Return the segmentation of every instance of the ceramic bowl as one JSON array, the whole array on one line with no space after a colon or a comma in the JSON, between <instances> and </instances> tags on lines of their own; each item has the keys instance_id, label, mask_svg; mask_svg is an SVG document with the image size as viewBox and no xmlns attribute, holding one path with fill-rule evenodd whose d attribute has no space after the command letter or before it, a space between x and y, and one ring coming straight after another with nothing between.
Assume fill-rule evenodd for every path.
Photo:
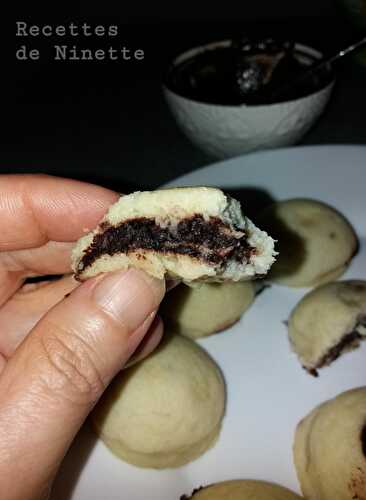
<instances>
[{"instance_id":1,"label":"ceramic bowl","mask_svg":"<svg viewBox=\"0 0 366 500\"><path fill-rule=\"evenodd\" d=\"M201 102L180 95L169 87L166 82L163 87L163 91L168 104L180 128L191 141L209 155L221 159L235 156L256 150L288 146L298 142L317 120L323 111L330 97L334 83L333 79L328 85L304 97L278 103L258 105L220 105ZM207 49L229 46L229 40L212 43L192 49L178 56L172 63L173 67L193 56ZM304 63L323 57L321 53L313 48L300 44L295 44L295 49L299 51Z\"/></svg>"}]
</instances>

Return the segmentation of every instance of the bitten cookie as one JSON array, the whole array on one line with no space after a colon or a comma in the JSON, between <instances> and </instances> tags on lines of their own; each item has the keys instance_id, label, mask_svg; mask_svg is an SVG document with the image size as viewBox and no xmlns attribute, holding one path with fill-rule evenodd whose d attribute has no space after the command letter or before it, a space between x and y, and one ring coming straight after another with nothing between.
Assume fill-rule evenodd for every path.
<instances>
[{"instance_id":1,"label":"bitten cookie","mask_svg":"<svg viewBox=\"0 0 366 500\"><path fill-rule=\"evenodd\" d=\"M160 311L165 323L169 325L174 331L190 338L204 337L228 328L236 323L253 302L255 295L254 285L252 281L234 282L204 284L196 288L188 287L182 284L171 291L166 296L162 304Z\"/></svg>"},{"instance_id":2,"label":"bitten cookie","mask_svg":"<svg viewBox=\"0 0 366 500\"><path fill-rule=\"evenodd\" d=\"M148 192L138 192L122 197L110 209L96 229L78 241L72 255L72 267L78 280L84 280L99 273L132 267L138 267L158 278L180 279L187 283L198 281L240 281L266 274L275 259L274 240L254 225L241 211L240 203L226 195L219 189L203 187L170 189Z\"/></svg>"},{"instance_id":3,"label":"bitten cookie","mask_svg":"<svg viewBox=\"0 0 366 500\"><path fill-rule=\"evenodd\" d=\"M345 217L332 207L319 201L308 199L291 199L276 203L265 210L258 219L261 226L265 229L270 228L271 234L278 242L279 257L267 277L274 282L293 287L311 287L335 280L343 274L347 268L358 247L358 241L354 230Z\"/></svg>"},{"instance_id":4,"label":"bitten cookie","mask_svg":"<svg viewBox=\"0 0 366 500\"><path fill-rule=\"evenodd\" d=\"M300 500L301 497L285 488L275 484L262 481L248 480L231 480L207 486L208 487L199 488L193 492L191 496L182 495L181 500L267 500Z\"/></svg>"},{"instance_id":5,"label":"bitten cookie","mask_svg":"<svg viewBox=\"0 0 366 500\"><path fill-rule=\"evenodd\" d=\"M293 350L298 356L301 363L306 370L315 375L318 369L330 364L342 354L347 351L358 347L362 339L366 339L366 281L356 280L350 280L325 284L315 289L304 296L292 311L288 323L289 339Z\"/></svg>"},{"instance_id":6,"label":"bitten cookie","mask_svg":"<svg viewBox=\"0 0 366 500\"><path fill-rule=\"evenodd\" d=\"M165 339L159 347L147 358L136 365L122 372L114 381L97 406L92 417L95 430L111 451L123 460L135 466L161 469L181 466L197 458L215 443L219 435L225 407L225 385L219 369L204 350L191 340L177 335Z\"/></svg>"},{"instance_id":7,"label":"bitten cookie","mask_svg":"<svg viewBox=\"0 0 366 500\"><path fill-rule=\"evenodd\" d=\"M298 476L304 496L308 500L366 500L366 387L361 387L341 394L337 397L315 408L297 427L294 446L294 458Z\"/></svg>"}]
</instances>

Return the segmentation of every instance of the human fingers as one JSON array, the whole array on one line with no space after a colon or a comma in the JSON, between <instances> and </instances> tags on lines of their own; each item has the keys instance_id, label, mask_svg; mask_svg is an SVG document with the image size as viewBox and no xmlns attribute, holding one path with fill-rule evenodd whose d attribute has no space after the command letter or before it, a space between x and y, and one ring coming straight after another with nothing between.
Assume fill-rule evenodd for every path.
<instances>
[{"instance_id":1,"label":"human fingers","mask_svg":"<svg viewBox=\"0 0 366 500\"><path fill-rule=\"evenodd\" d=\"M129 270L100 276L84 282L40 320L7 364L0 378L0 474L15 493L10 499L35 498L47 489L47 484L53 477L68 447L81 425L112 378L124 365L135 351L149 329L165 291L164 282L157 280L138 270ZM15 481L17 477L28 477L26 482Z\"/></svg>"},{"instance_id":2,"label":"human fingers","mask_svg":"<svg viewBox=\"0 0 366 500\"><path fill-rule=\"evenodd\" d=\"M1 227L0 240L0 305L7 301L23 283L27 276L64 273L70 272L70 255L74 242L84 233L96 225L111 204L117 200L119 195L105 188L73 180L40 175L2 175L0 179L0 223Z\"/></svg>"},{"instance_id":3,"label":"human fingers","mask_svg":"<svg viewBox=\"0 0 366 500\"><path fill-rule=\"evenodd\" d=\"M65 295L81 284L72 277L72 275L68 275L59 279L50 281L43 281L36 283L23 285L0 309L0 352L7 360L11 357L19 345L40 319L54 306L59 302L64 299Z\"/></svg>"}]
</instances>

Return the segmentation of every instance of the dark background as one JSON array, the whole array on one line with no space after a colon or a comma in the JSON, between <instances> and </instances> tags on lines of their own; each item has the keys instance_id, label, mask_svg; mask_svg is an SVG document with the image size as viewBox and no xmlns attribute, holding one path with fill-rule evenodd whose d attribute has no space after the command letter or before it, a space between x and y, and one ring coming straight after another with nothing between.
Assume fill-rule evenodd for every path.
<instances>
[{"instance_id":1,"label":"dark background","mask_svg":"<svg viewBox=\"0 0 366 500\"><path fill-rule=\"evenodd\" d=\"M75 12L66 13L62 5L50 5L49 12L33 6L26 11L19 8L12 28L15 45L9 44L9 68L4 67L3 78L6 88L3 94L0 165L0 172L42 172L96 181L124 191L153 188L179 175L209 163L213 160L190 144L177 128L162 96L161 81L168 63L178 53L195 45L244 33L285 36L311 45L329 54L357 38L361 32L353 26L337 2L329 0L293 1L257 1L250 2L223 2L206 10L202 2L192 6L176 3L159 8L156 3L125 6L121 3L80 1ZM348 60L337 67L338 81L330 103L322 118L303 140L301 144L366 143L366 68ZM72 21L76 24L86 22L92 25L118 25L118 37L60 38L33 37L15 38L15 21L23 21L36 25L50 24L54 26ZM53 61L53 43L66 43L87 48L126 47L145 50L144 61ZM14 50L23 44L41 50L41 61L16 61Z\"/></svg>"}]
</instances>

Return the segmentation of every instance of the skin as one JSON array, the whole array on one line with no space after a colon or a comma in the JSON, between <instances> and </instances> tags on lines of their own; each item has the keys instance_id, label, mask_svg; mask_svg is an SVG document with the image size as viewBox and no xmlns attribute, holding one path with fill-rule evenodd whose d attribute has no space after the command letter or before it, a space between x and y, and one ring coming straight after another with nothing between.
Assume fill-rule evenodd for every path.
<instances>
[{"instance_id":1,"label":"skin","mask_svg":"<svg viewBox=\"0 0 366 500\"><path fill-rule=\"evenodd\" d=\"M100 275L81 284L71 277L70 253L75 241L86 231L96 225L109 207L119 197L116 193L97 186L65 179L31 175L0 176L0 471L0 488L2 500L42 500L47 498L59 466L75 435L113 377L128 363L141 359L154 349L162 336L162 324L156 313L165 292L165 284L137 270L122 271ZM63 275L60 280L24 285L25 279L32 276L51 274Z\"/></svg>"}]
</instances>

